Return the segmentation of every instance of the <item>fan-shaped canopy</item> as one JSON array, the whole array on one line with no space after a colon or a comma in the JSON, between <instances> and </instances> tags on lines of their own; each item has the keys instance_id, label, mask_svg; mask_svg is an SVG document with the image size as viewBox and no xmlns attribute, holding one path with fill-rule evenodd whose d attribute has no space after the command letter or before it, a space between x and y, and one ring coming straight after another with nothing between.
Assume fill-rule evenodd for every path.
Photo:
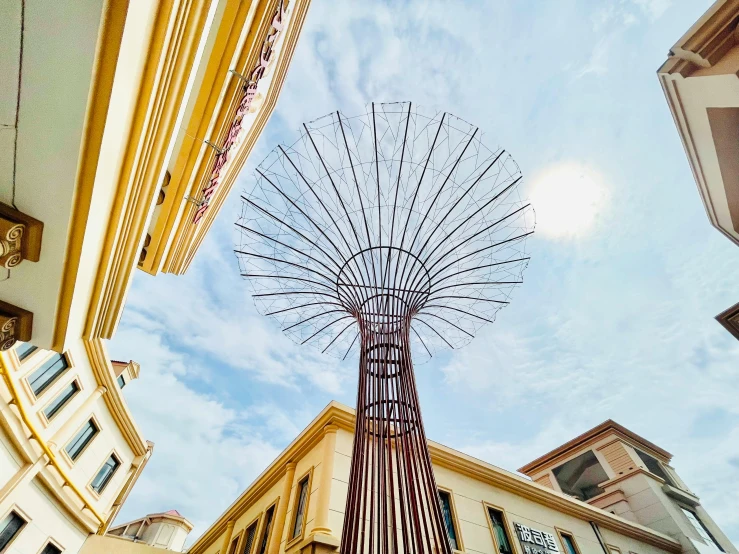
<instances>
[{"instance_id":1,"label":"fan-shaped canopy","mask_svg":"<svg viewBox=\"0 0 739 554\"><path fill-rule=\"evenodd\" d=\"M439 347L459 348L473 338L482 325L493 321L498 310L507 305L527 266L526 239L533 231L533 212L520 196L521 172L506 150L484 146L480 129L448 113L430 113L409 103L370 104L365 113L351 118L336 112L304 125L299 139L291 146L277 146L255 171L256 185L243 195L243 211L237 223L238 237L236 251L242 275L249 280L259 312L273 317L296 342L310 344L344 358L357 348L360 325L381 332L407 321L416 359L429 356Z\"/></svg>"}]
</instances>

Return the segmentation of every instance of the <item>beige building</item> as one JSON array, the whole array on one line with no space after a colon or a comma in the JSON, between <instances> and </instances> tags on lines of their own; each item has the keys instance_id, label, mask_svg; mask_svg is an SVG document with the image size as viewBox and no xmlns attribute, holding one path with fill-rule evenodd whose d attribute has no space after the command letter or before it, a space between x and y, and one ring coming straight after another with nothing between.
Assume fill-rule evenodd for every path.
<instances>
[{"instance_id":1,"label":"beige building","mask_svg":"<svg viewBox=\"0 0 739 554\"><path fill-rule=\"evenodd\" d=\"M739 130L739 32L736 27L739 14L739 0L718 0L670 49L667 60L658 71L658 76L678 130L702 200L711 224L735 244L739 245L739 142L736 137ZM717 316L717 320L739 340L739 302Z\"/></svg>"},{"instance_id":2,"label":"beige building","mask_svg":"<svg viewBox=\"0 0 739 554\"><path fill-rule=\"evenodd\" d=\"M104 536L152 453L126 404L123 387L141 374L138 364L111 361L105 344L115 333L136 268L150 273L185 272L275 106L308 8L309 0L53 0L8 0L0 5L0 275L0 553L29 554L75 553L94 535L92 551L113 552L118 548L156 548Z\"/></svg>"},{"instance_id":3,"label":"beige building","mask_svg":"<svg viewBox=\"0 0 739 554\"><path fill-rule=\"evenodd\" d=\"M108 536L113 536L136 543L140 542L152 546L182 553L187 536L194 526L176 510L169 510L165 512L150 514L142 518L111 527L108 532Z\"/></svg>"},{"instance_id":4,"label":"beige building","mask_svg":"<svg viewBox=\"0 0 739 554\"><path fill-rule=\"evenodd\" d=\"M669 465L670 454L613 422L608 421L520 469L535 480L511 473L429 440L429 448L442 504L447 515L447 529L455 551L494 554L656 554L738 552L701 507L698 498L688 489ZM188 554L262 554L338 552L347 492L355 417L352 409L332 401L280 455L189 548Z\"/></svg>"}]
</instances>

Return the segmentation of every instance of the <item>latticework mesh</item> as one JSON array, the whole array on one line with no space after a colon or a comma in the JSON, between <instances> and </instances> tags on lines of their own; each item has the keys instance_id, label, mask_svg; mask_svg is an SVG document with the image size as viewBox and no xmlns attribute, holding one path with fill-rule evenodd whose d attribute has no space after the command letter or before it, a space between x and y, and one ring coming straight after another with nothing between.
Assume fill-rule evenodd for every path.
<instances>
[{"instance_id":1,"label":"latticework mesh","mask_svg":"<svg viewBox=\"0 0 739 554\"><path fill-rule=\"evenodd\" d=\"M525 250L526 239L533 231L533 211L520 195L521 172L506 150L484 146L480 129L447 113L430 113L409 103L369 104L366 113L352 118L335 112L303 126L301 137L291 146L279 146L255 169L256 184L244 194L236 250L242 275L248 279L259 312L276 318L283 331L298 343L306 343L343 358L359 351L359 319L378 330L391 328L404 318L410 318L412 348L416 362L434 354L438 348L463 346L510 301L512 291L520 284L528 259Z\"/></svg>"}]
</instances>

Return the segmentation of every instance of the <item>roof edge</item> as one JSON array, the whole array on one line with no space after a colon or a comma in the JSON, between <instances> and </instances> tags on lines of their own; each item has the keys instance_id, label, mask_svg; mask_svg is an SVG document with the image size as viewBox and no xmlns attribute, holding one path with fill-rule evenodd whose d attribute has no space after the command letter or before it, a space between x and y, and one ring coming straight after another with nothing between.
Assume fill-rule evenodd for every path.
<instances>
[{"instance_id":1,"label":"roof edge","mask_svg":"<svg viewBox=\"0 0 739 554\"><path fill-rule=\"evenodd\" d=\"M668 461L672 459L672 454L623 426L612 420L609 419L530 462L517 470L525 475L529 475L546 464L558 458L562 457L574 449L596 438L609 432L614 432L619 435L636 443L643 448L651 451L664 458Z\"/></svg>"}]
</instances>

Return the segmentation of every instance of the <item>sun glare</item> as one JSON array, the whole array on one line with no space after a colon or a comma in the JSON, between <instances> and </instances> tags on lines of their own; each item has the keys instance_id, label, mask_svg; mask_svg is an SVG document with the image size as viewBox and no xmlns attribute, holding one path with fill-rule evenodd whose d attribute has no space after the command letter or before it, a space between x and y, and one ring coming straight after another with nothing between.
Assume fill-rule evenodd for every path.
<instances>
[{"instance_id":1,"label":"sun glare","mask_svg":"<svg viewBox=\"0 0 739 554\"><path fill-rule=\"evenodd\" d=\"M585 234L593 228L599 215L604 207L607 191L600 174L587 166L573 162L566 162L544 168L533 180L530 195L531 201L536 212L536 232L552 238L571 238Z\"/></svg>"}]
</instances>

